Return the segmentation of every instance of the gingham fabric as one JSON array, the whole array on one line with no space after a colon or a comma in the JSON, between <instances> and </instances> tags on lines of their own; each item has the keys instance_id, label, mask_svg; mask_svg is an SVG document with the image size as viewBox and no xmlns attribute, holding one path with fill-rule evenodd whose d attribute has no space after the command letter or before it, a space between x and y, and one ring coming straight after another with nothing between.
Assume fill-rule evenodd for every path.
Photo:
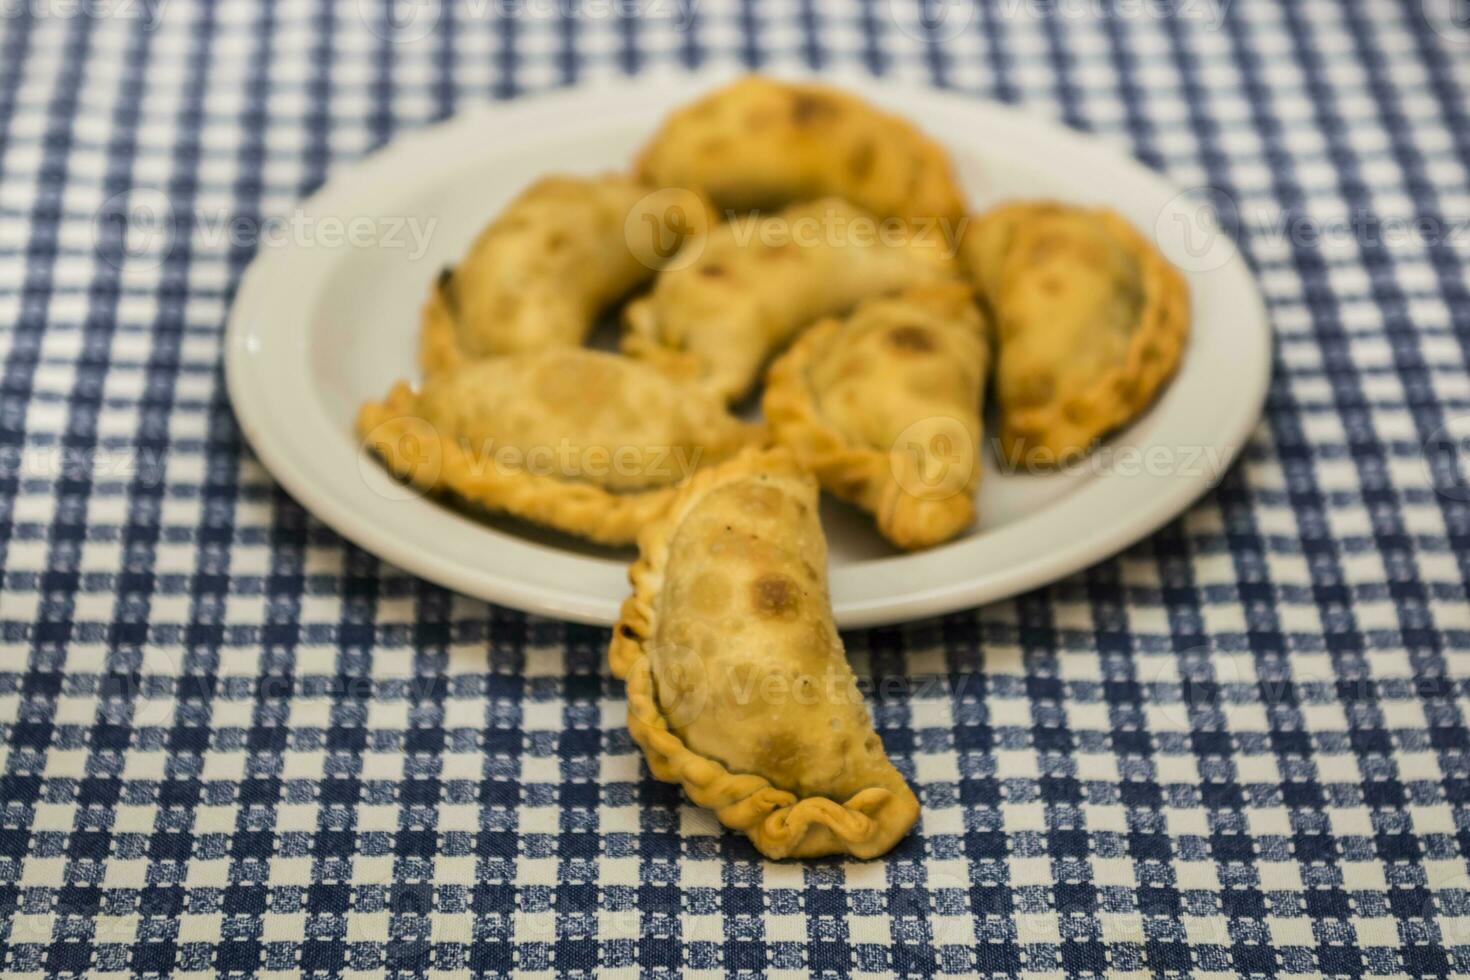
<instances>
[{"instance_id":1,"label":"gingham fabric","mask_svg":"<svg viewBox=\"0 0 1470 980\"><path fill-rule=\"evenodd\" d=\"M1470 14L1462 0L998 0L985 6L804 2L429 0L387 16L373 3L0 0L0 568L0 967L6 975L564 975L597 972L721 976L1470 975L1470 454L1470 295ZM847 637L887 748L923 798L922 824L880 861L770 863L648 773L624 729L625 695L603 664L607 631L538 619L448 594L343 543L277 488L241 441L220 378L221 325L260 224L380 144L471 104L644 72L712 65L859 69L1005 101L1090 132L1220 202L1260 280L1278 336L1268 416L1216 492L1126 555L1016 601ZM164 248L135 248L137 202L161 200L181 222Z\"/></svg>"}]
</instances>

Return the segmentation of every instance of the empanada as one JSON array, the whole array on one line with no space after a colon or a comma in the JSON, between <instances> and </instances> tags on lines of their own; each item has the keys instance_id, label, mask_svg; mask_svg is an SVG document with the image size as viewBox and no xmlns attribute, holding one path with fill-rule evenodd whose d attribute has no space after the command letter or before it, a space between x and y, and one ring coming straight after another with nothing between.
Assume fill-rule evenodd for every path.
<instances>
[{"instance_id":1,"label":"empanada","mask_svg":"<svg viewBox=\"0 0 1470 980\"><path fill-rule=\"evenodd\" d=\"M579 348L555 348L472 362L430 376L417 394L400 382L383 401L364 404L357 419L358 433L394 474L425 491L448 493L470 503L607 544L626 544L673 500L674 487L696 470L720 462L760 437L759 430L732 417L718 400L695 387L667 377L652 366L609 353Z\"/></svg>"},{"instance_id":2,"label":"empanada","mask_svg":"<svg viewBox=\"0 0 1470 980\"><path fill-rule=\"evenodd\" d=\"M952 231L967 210L945 150L904 120L881 111L853 95L823 85L784 82L752 75L720 89L673 113L637 160L639 175L660 186L689 188L705 192L721 210L773 209L830 195L844 198L878 215L920 222L942 222Z\"/></svg>"},{"instance_id":3,"label":"empanada","mask_svg":"<svg viewBox=\"0 0 1470 980\"><path fill-rule=\"evenodd\" d=\"M479 235L458 266L442 275L431 293L423 314L420 361L426 375L466 360L555 346L576 346L584 341L602 310L648 280L690 235L709 227L708 203L692 192L658 191L625 175L606 175L598 177L547 176L527 188Z\"/></svg>"},{"instance_id":4,"label":"empanada","mask_svg":"<svg viewBox=\"0 0 1470 980\"><path fill-rule=\"evenodd\" d=\"M746 394L767 359L817 318L843 313L862 299L911 286L953 280L959 273L944 241L892 228L882 230L872 215L838 198L825 198L766 216L736 218L690 240L684 247L695 259L682 253L658 278L651 292L631 302L625 311L624 351L636 356L688 363L691 372L722 397L734 401Z\"/></svg>"},{"instance_id":5,"label":"empanada","mask_svg":"<svg viewBox=\"0 0 1470 980\"><path fill-rule=\"evenodd\" d=\"M1065 462L1088 450L1098 438L1134 419L1177 369L1190 329L1189 289L1181 273L1127 221L1112 211L1045 202L1022 202L999 207L971 226L963 244L963 259L998 323L996 394L1002 411L1001 448L1011 466L1047 466Z\"/></svg>"},{"instance_id":6,"label":"empanada","mask_svg":"<svg viewBox=\"0 0 1470 980\"><path fill-rule=\"evenodd\" d=\"M844 853L867 859L889 851L917 820L919 801L888 758L868 716L831 615L826 576L826 545L817 515L818 485L785 450L750 450L693 477L664 516L640 535L640 557L630 570L634 593L624 603L609 651L611 671L627 682L629 729L657 779L678 783L696 804L712 809L724 825L746 834L760 851L774 859Z\"/></svg>"},{"instance_id":7,"label":"empanada","mask_svg":"<svg viewBox=\"0 0 1470 980\"><path fill-rule=\"evenodd\" d=\"M763 399L764 412L775 441L790 448L827 490L872 512L883 535L904 549L927 547L955 536L974 520L974 494L980 472L981 405L990 360L988 331L968 287L959 283L915 289L863 302L846 321L827 320L808 330L771 366Z\"/></svg>"}]
</instances>

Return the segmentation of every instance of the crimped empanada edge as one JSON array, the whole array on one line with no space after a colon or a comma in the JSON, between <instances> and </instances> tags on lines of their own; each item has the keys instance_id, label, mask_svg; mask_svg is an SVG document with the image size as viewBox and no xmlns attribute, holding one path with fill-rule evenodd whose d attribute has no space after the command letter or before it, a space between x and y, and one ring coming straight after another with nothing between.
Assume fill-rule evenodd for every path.
<instances>
[{"instance_id":1,"label":"crimped empanada edge","mask_svg":"<svg viewBox=\"0 0 1470 980\"><path fill-rule=\"evenodd\" d=\"M675 500L677 485L630 493L614 493L590 484L573 482L538 473L502 472L483 462L473 467L462 448L453 440L439 439L440 465L431 472L414 460L407 460L400 450L403 436L422 436L412 428L423 420L414 414L417 398L406 383L398 383L381 402L368 402L360 408L355 426L360 438L379 437L371 448L393 474L426 491L445 491L476 505L610 545L633 544L640 530L660 515Z\"/></svg>"},{"instance_id":2,"label":"crimped empanada edge","mask_svg":"<svg viewBox=\"0 0 1470 980\"><path fill-rule=\"evenodd\" d=\"M1103 374L1083 392L1068 397L1067 402L1089 404L1100 422L1081 424L1068 420L1064 406L1055 403L1033 409L1003 412L1001 438L1003 454L1019 463L1065 464L1072 454L1087 451L1099 438L1133 420L1146 409L1177 370L1190 332L1190 302L1188 285L1180 271L1126 219L1108 208L1081 209L1103 224L1108 233L1116 238L1138 265L1143 297L1138 329L1134 332L1123 364ZM1019 213L1027 209L1067 208L1072 206L1046 201L1004 204L986 215L985 219L1025 220ZM972 275L994 309L1003 315L1003 302L972 268ZM1045 449L1050 457L1045 460L1026 460L1024 454Z\"/></svg>"},{"instance_id":3,"label":"crimped empanada edge","mask_svg":"<svg viewBox=\"0 0 1470 980\"><path fill-rule=\"evenodd\" d=\"M679 126L687 125L710 100L725 96L738 86L761 81L796 92L816 94L840 104L852 116L862 116L885 142L901 143L912 159L921 160L928 176L917 193L913 191L894 209L868 208L889 213L879 215L913 221L958 222L968 209L951 156L940 142L904 116L891 112L844 88L812 82L794 82L750 73L704 95L670 114L634 157L633 171L641 180L660 186L678 186L689 182L689 176L666 160L670 134ZM776 206L781 207L834 194L857 202L875 196L863 193L863 189L829 187L809 197L795 197ZM833 153L834 162L842 155Z\"/></svg>"},{"instance_id":4,"label":"crimped empanada edge","mask_svg":"<svg viewBox=\"0 0 1470 980\"><path fill-rule=\"evenodd\" d=\"M842 499L856 504L873 515L880 531L891 543L908 550L933 546L953 537L974 519L973 495L978 478L978 466L963 492L941 500L926 500L905 491L892 470L890 452L853 443L820 413L809 380L809 369L822 346L844 329L845 323L832 318L807 329L768 369L762 408L774 441L793 452L799 462L816 476L822 487Z\"/></svg>"},{"instance_id":5,"label":"crimped empanada edge","mask_svg":"<svg viewBox=\"0 0 1470 980\"><path fill-rule=\"evenodd\" d=\"M640 556L628 570L633 592L624 602L609 645L609 666L614 676L627 682L628 728L657 779L679 784L694 804L714 811L723 825L746 834L760 851L773 859L815 857L843 853L866 859L888 852L908 831L918 817L917 800L906 814L896 793L880 786L862 790L843 804L825 797L797 797L757 775L733 773L718 762L697 754L671 729L658 707L646 645L657 630L656 598L662 589L669 543L686 515L708 494L724 484L755 474L799 475L803 472L789 450L750 448L719 466L696 473L684 486L677 501L640 535Z\"/></svg>"}]
</instances>

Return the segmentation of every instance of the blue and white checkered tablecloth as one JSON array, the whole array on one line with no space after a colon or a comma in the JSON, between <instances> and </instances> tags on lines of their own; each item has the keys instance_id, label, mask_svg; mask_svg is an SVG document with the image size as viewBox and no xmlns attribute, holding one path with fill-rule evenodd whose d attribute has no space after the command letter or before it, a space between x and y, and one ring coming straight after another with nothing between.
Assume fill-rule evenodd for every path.
<instances>
[{"instance_id":1,"label":"blue and white checkered tablecloth","mask_svg":"<svg viewBox=\"0 0 1470 980\"><path fill-rule=\"evenodd\" d=\"M0 970L12 977L60 974L467 975L683 972L705 975L1470 975L1470 226L1470 9L1460 0L953 0L926 23L908 1L426 0L387 21L372 1L0 0ZM847 637L861 672L929 681L879 688L874 714L890 752L922 794L922 825L878 862L770 863L647 773L623 726L625 700L603 665L606 632L490 607L428 586L345 544L279 490L241 442L220 378L221 322L255 243L248 232L378 145L472 103L651 70L711 64L862 69L1010 102L1092 132L1189 186L1215 188L1267 295L1279 341L1267 418L1219 489L1146 542L1087 572L1009 603ZM135 251L114 225L145 199L192 218L164 254Z\"/></svg>"}]
</instances>

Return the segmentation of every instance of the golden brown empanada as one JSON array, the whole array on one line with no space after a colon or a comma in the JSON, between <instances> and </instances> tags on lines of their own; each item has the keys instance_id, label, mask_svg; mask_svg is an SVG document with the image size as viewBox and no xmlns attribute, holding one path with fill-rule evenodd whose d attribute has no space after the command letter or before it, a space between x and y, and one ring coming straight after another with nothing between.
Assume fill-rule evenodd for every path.
<instances>
[{"instance_id":1,"label":"golden brown empanada","mask_svg":"<svg viewBox=\"0 0 1470 980\"><path fill-rule=\"evenodd\" d=\"M768 357L816 319L844 312L863 299L910 286L954 280L959 273L943 240L895 229L881 230L874 216L840 199L828 198L791 207L774 215L737 218L692 239L684 246L696 259L682 254L658 278L650 293L631 302L625 312L624 351L637 356L685 364L714 391L732 402L746 393Z\"/></svg>"},{"instance_id":2,"label":"golden brown empanada","mask_svg":"<svg viewBox=\"0 0 1470 980\"><path fill-rule=\"evenodd\" d=\"M1091 209L1049 202L1020 202L996 208L970 227L963 244L963 259L995 317L998 329L996 391L1002 412L1001 447L1010 465L1055 465L1084 453L1099 437L1137 417L1176 370L1190 329L1189 291L1182 275L1122 217L1107 209Z\"/></svg>"},{"instance_id":3,"label":"golden brown empanada","mask_svg":"<svg viewBox=\"0 0 1470 980\"><path fill-rule=\"evenodd\" d=\"M832 618L826 578L826 545L817 515L818 485L785 450L749 450L693 477L664 516L640 535L640 557L629 572L635 592L624 603L608 654L612 672L627 682L629 729L657 779L679 783L696 804L710 808L725 825L746 834L760 851L774 859L845 853L868 859L890 850L918 818L919 802L884 752L859 693Z\"/></svg>"},{"instance_id":4,"label":"golden brown empanada","mask_svg":"<svg viewBox=\"0 0 1470 980\"><path fill-rule=\"evenodd\" d=\"M883 536L903 548L925 548L953 537L974 521L974 492L980 475L981 406L990 359L988 331L968 287L958 283L914 289L865 301L844 321L827 320L805 332L769 370L762 406L774 439L792 450L828 491L873 513Z\"/></svg>"},{"instance_id":5,"label":"golden brown empanada","mask_svg":"<svg viewBox=\"0 0 1470 980\"><path fill-rule=\"evenodd\" d=\"M953 231L967 209L945 150L904 120L881 111L853 95L821 85L784 82L753 75L730 84L673 113L638 158L639 175L660 186L689 188L705 192L721 210L773 209L830 195L844 198L880 216L923 222L943 222Z\"/></svg>"},{"instance_id":6,"label":"golden brown empanada","mask_svg":"<svg viewBox=\"0 0 1470 980\"><path fill-rule=\"evenodd\" d=\"M423 316L420 361L426 375L466 360L554 346L576 346L584 341L602 310L651 278L664 260L672 256L688 235L709 227L708 203L692 192L658 191L625 175L606 175L598 177L545 177L527 188L480 234L458 266L442 275L429 297Z\"/></svg>"},{"instance_id":7,"label":"golden brown empanada","mask_svg":"<svg viewBox=\"0 0 1470 980\"><path fill-rule=\"evenodd\" d=\"M718 400L691 385L671 379L649 365L608 353L578 348L555 348L466 363L429 377L417 394L400 382L383 401L364 404L357 419L358 433L394 474L425 491L446 492L471 503L608 544L626 544L671 502L676 484L700 468L720 462L759 437L759 430L730 416Z\"/></svg>"}]
</instances>

